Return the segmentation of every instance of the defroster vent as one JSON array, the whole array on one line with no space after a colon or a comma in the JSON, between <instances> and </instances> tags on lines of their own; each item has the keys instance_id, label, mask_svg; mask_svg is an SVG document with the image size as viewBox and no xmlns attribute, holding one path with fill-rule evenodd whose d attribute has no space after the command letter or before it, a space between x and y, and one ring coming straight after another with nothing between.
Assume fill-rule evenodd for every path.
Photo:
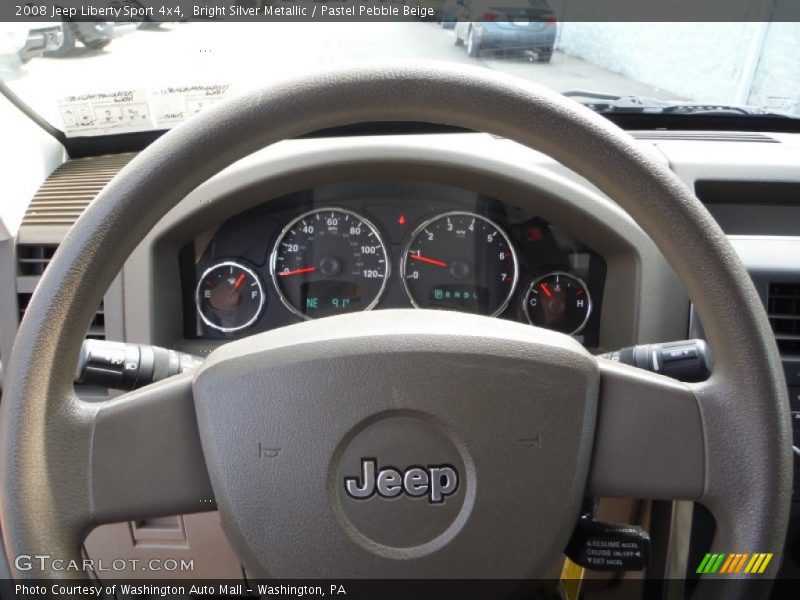
<instances>
[{"instance_id":1,"label":"defroster vent","mask_svg":"<svg viewBox=\"0 0 800 600\"><path fill-rule=\"evenodd\" d=\"M59 167L49 176L36 193L29 206L23 220L23 225L32 226L71 226L95 197L116 174L134 157L136 153L127 153L70 160Z\"/></svg>"}]
</instances>

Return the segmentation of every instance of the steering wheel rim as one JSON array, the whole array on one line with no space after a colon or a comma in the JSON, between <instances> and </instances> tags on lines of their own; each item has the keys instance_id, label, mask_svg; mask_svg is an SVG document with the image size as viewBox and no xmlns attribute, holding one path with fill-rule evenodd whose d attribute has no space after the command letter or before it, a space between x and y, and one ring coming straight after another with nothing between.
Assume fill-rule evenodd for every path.
<instances>
[{"instance_id":1,"label":"steering wheel rim","mask_svg":"<svg viewBox=\"0 0 800 600\"><path fill-rule=\"evenodd\" d=\"M693 194L665 165L642 152L629 136L603 118L545 88L483 70L432 63L418 66L388 65L331 72L295 80L239 98L201 114L167 134L145 150L117 175L72 227L46 271L24 317L7 369L2 407L0 515L7 553L13 568L15 555L48 553L76 559L83 537L94 524L132 515L103 508L91 464L97 457L98 420L112 413L78 401L71 389L73 369L84 331L102 295L133 249L164 214L199 184L233 162L269 144L320 129L359 122L411 120L453 125L504 136L555 158L616 200L653 239L686 287L702 320L717 364L709 382L679 388L696 401L702 435L702 489L680 492L707 505L718 521L713 550L729 552L775 552L768 574L778 567L787 524L791 491L791 424L779 356L765 312L745 270L722 231ZM631 381L640 376L600 363L608 388L639 389ZM184 394L186 377L167 383L163 393ZM590 488L604 492L603 477L587 473ZM746 585L731 589L735 597L749 597ZM195 475L201 488L209 483L202 467ZM595 459L611 451L596 442ZM14 569L15 577L43 576ZM51 571L50 576L74 576L75 572ZM647 378L646 386L667 385Z\"/></svg>"}]
</instances>

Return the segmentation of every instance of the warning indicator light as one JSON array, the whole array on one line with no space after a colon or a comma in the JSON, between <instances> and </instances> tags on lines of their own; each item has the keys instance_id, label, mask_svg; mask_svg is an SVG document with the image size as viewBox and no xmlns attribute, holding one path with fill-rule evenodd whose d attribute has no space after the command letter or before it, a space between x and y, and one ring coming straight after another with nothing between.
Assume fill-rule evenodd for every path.
<instances>
[{"instance_id":1,"label":"warning indicator light","mask_svg":"<svg viewBox=\"0 0 800 600\"><path fill-rule=\"evenodd\" d=\"M541 228L537 227L531 227L526 231L526 236L529 241L538 241L542 239L543 235Z\"/></svg>"}]
</instances>

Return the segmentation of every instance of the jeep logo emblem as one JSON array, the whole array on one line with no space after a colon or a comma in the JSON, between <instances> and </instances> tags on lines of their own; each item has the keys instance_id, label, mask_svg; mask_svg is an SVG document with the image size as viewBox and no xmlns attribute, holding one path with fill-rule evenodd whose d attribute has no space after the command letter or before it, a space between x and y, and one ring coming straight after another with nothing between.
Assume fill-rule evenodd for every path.
<instances>
[{"instance_id":1,"label":"jeep logo emblem","mask_svg":"<svg viewBox=\"0 0 800 600\"><path fill-rule=\"evenodd\" d=\"M458 488L458 474L451 465L430 465L426 468L415 466L409 467L403 472L391 467L384 468L377 472L377 459L362 459L360 477L344 477L345 490L348 496L357 500L365 500L376 494L382 498L395 498L404 493L413 498L419 498L427 495L429 503L436 504L442 503L446 497L455 493Z\"/></svg>"}]
</instances>

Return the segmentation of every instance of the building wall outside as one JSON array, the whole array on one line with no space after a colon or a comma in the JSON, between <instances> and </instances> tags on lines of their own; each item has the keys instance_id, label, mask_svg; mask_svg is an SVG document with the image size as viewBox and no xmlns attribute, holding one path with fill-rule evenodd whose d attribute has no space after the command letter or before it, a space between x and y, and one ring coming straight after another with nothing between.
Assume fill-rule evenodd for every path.
<instances>
[{"instance_id":1,"label":"building wall outside","mask_svg":"<svg viewBox=\"0 0 800 600\"><path fill-rule=\"evenodd\" d=\"M689 100L733 104L751 104L800 114L800 23L597 23L565 22L560 24L557 49L597 65Z\"/></svg>"},{"instance_id":2,"label":"building wall outside","mask_svg":"<svg viewBox=\"0 0 800 600\"><path fill-rule=\"evenodd\" d=\"M760 57L759 65L755 75L748 101L755 105L767 107L771 109L800 114L800 23L787 23L770 23Z\"/></svg>"}]
</instances>

